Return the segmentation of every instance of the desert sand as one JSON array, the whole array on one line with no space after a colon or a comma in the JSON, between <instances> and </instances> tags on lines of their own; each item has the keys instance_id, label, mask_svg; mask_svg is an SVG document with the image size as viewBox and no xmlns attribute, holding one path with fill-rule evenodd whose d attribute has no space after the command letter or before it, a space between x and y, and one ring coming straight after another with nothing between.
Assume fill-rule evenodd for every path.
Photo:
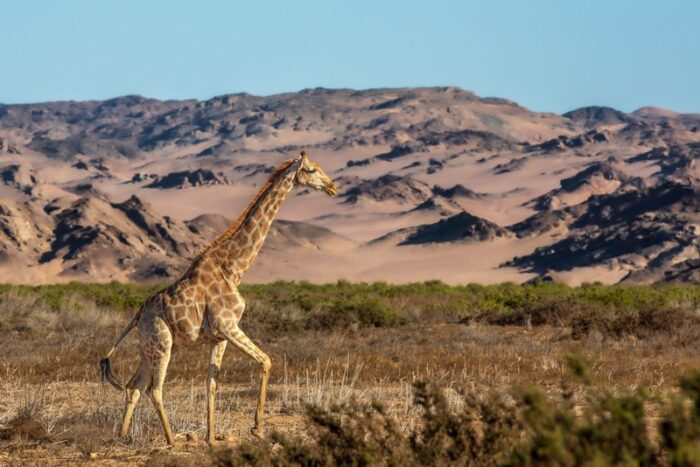
<instances>
[{"instance_id":1,"label":"desert sand","mask_svg":"<svg viewBox=\"0 0 700 467\"><path fill-rule=\"evenodd\" d=\"M564 115L533 112L505 99L482 98L457 88L419 88L358 91L317 89L266 97L234 94L203 101L155 101L134 95L103 102L69 102L0 106L0 281L26 283L62 282L71 280L118 281L163 280L179 275L191 258L239 215L276 164L305 150L339 183L339 196L296 190L283 205L278 217L304 228L278 228L245 281L266 282L279 279L325 282L338 280L407 282L437 279L450 283L526 281L539 276L575 284L587 281L618 282L622 280L654 281L676 276L666 272L683 268L679 281L697 279L697 189L700 117L647 108L631 114L605 108L583 108ZM462 236L445 241L423 237L420 244L400 244L410 233L463 212L510 232L506 237L472 235L473 226L464 226ZM612 213L588 223L586 213L607 204ZM638 225L643 238L620 240L629 225ZM654 204L655 188L666 184L665 204ZM191 221L204 214L223 217L205 217L197 233ZM629 208L628 197L637 196L633 213ZM134 216L148 219L144 225L134 224ZM541 247L556 245L551 254Z\"/></svg>"}]
</instances>

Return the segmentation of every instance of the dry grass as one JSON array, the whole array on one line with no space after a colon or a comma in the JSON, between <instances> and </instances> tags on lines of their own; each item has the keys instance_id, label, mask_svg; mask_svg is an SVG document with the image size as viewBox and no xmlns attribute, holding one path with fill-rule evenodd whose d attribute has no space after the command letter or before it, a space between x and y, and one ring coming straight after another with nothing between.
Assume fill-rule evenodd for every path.
<instances>
[{"instance_id":1,"label":"dry grass","mask_svg":"<svg viewBox=\"0 0 700 467\"><path fill-rule=\"evenodd\" d=\"M567 359L572 381L577 380L587 386L585 401L577 400L569 390L562 399L553 400L536 387L515 391L512 398L493 392L486 394L469 391L460 392L457 404L451 403L439 386L418 382L414 383L414 405L421 411L413 418L417 421L407 429L398 424L398 418L387 413L385 405L377 402L369 404L356 401L327 409L308 407L306 417L306 427L312 438L307 440L295 434L273 433L267 442L243 443L236 448L215 450L217 465L291 465L326 466L361 465L441 466L454 465L476 466L493 465L516 466L552 465L560 466L595 465L659 465L692 466L700 465L700 371L692 371L679 381L680 393L667 400L651 397L645 390L614 394L605 389L592 387L587 362L580 356L572 355Z\"/></svg>"},{"instance_id":2,"label":"dry grass","mask_svg":"<svg viewBox=\"0 0 700 467\"><path fill-rule=\"evenodd\" d=\"M509 399L513 386L537 385L554 399L569 395L583 402L583 385L569 380L564 357L576 352L590 362L590 378L614 394L644 387L664 397L674 392L674 385L681 375L698 364L699 330L697 319L697 289L643 292L648 295L631 299L627 291L560 289L547 292L505 287L500 292L481 288L446 288L440 284L417 287L408 297L388 286L367 286L367 296L361 295L362 286L341 283L331 289L326 286L276 284L248 289L249 309L242 325L273 360L267 420L270 430L309 439L303 415L309 403L325 409L353 400L382 402L386 415L399 421L397 429L406 434L416 427L421 409L413 404L413 384L422 379L445 389L449 407L459 407L462 389L475 394L498 394ZM67 290L5 287L0 296L0 464L72 464L95 461L116 464L198 465L212 462L204 442L204 384L208 363L208 348L176 349L165 385L165 398L178 444L174 450L164 450L160 425L147 398L138 406L129 440L117 439L124 396L100 382L97 363L133 312L132 305L153 288L116 288L112 293L91 285L85 290L74 284ZM225 445L236 446L247 439L257 392L258 366L232 348L225 355L217 401L217 431ZM115 373L124 381L135 370L137 342L133 334L122 344L114 359ZM326 320L326 329L311 324L315 316ZM320 307L312 305L326 296L328 300ZM472 299L482 304L477 308L466 303ZM350 305L338 306L345 296Z\"/></svg>"}]
</instances>

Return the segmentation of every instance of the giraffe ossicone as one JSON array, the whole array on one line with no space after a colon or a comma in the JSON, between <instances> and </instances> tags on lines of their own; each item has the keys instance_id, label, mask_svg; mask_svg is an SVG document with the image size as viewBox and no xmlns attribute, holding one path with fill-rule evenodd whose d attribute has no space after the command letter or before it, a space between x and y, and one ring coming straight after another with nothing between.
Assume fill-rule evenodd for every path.
<instances>
[{"instance_id":1,"label":"giraffe ossicone","mask_svg":"<svg viewBox=\"0 0 700 467\"><path fill-rule=\"evenodd\" d=\"M336 193L335 184L318 165L309 159L305 152L280 164L232 226L194 258L187 270L171 285L148 298L120 335L104 359L100 362L103 379L125 392L126 401L121 430L121 436L127 436L135 407L143 393L149 394L161 421L166 440L171 445L175 442L163 401L162 389L173 345L196 345L210 342L211 352L206 386L207 404L207 442L214 442L214 403L217 386L217 377L226 347L230 343L257 361L261 367L261 379L257 407L251 432L258 437L264 437L263 416L271 362L268 356L245 335L238 325L246 304L237 287L245 271L250 267L262 247L272 222L285 198L296 185L323 191L332 196ZM139 350L141 359L137 371L124 387L112 373L109 359L120 342L135 326L139 333Z\"/></svg>"}]
</instances>

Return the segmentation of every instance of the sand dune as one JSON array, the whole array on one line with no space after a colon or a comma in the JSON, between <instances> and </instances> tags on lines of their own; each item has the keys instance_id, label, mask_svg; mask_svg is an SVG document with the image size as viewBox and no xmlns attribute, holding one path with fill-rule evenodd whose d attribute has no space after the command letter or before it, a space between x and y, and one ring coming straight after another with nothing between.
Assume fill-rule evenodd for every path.
<instances>
[{"instance_id":1,"label":"sand dune","mask_svg":"<svg viewBox=\"0 0 700 467\"><path fill-rule=\"evenodd\" d=\"M697 280L698 208L697 203L700 149L700 116L646 107L629 114L605 107L586 107L563 114L536 113L504 99L484 98L456 88L408 88L359 91L316 89L265 97L237 94L221 96L205 101L160 101L132 95L106 101L0 105L0 280L31 283L70 280L128 280L161 279L178 275L194 253L228 228L278 163L304 149L338 182L340 195L334 198L300 189L282 207L265 249L245 280L299 279L330 282L338 279L404 281L440 279L450 282L525 281L540 275L571 283L593 280L620 281Z\"/></svg>"}]
</instances>

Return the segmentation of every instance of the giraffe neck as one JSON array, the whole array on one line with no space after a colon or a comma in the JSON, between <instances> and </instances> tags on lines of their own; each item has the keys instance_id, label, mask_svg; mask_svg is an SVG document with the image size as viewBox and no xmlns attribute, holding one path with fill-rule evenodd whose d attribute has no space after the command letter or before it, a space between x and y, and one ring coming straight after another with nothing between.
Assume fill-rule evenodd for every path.
<instances>
[{"instance_id":1,"label":"giraffe neck","mask_svg":"<svg viewBox=\"0 0 700 467\"><path fill-rule=\"evenodd\" d=\"M296 164L292 164L289 168L284 171L272 182L268 188L263 190L253 202L238 229L213 249L212 254L223 270L235 284L239 283L243 275L253 263L264 243L272 222L277 214L282 203L295 185Z\"/></svg>"}]
</instances>

